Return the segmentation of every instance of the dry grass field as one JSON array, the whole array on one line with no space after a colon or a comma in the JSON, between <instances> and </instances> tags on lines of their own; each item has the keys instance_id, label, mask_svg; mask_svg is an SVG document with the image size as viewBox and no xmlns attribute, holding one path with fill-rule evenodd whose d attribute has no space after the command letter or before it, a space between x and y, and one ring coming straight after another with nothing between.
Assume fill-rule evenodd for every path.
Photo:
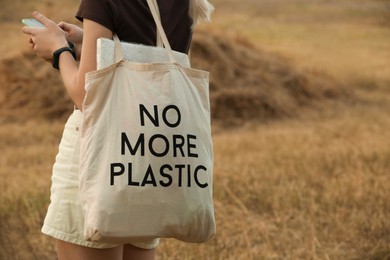
<instances>
[{"instance_id":1,"label":"dry grass field","mask_svg":"<svg viewBox=\"0 0 390 260\"><path fill-rule=\"evenodd\" d=\"M214 112L215 175L214 180L214 192L217 227L217 234L210 242L198 245L163 239L158 251L158 259L362 259L377 260L390 259L390 6L387 0L213 0L216 7L213 23L201 26L193 55L213 56L207 66L200 60L194 62L214 72L212 95L213 108L221 111ZM71 109L66 100L54 85L60 83L49 67L26 55L25 37L21 34L19 21L36 7L56 20L75 21L70 18L79 1L43 1L1 0L0 27L4 33L0 51L0 188L0 260L14 260L56 259L53 240L41 234L40 229L49 202L50 174L66 115ZM222 116L232 105L244 113L228 114L228 120ZM213 46L219 55L204 54L203 46ZM230 86L224 78L235 74L239 79ZM239 68L227 69L234 62L253 73L245 73ZM222 39L209 42L204 37L208 35ZM61 105L61 109L50 99L52 95ZM236 49L225 43L241 45ZM260 102L257 95L270 102ZM258 94L257 85L262 89Z\"/></svg>"}]
</instances>

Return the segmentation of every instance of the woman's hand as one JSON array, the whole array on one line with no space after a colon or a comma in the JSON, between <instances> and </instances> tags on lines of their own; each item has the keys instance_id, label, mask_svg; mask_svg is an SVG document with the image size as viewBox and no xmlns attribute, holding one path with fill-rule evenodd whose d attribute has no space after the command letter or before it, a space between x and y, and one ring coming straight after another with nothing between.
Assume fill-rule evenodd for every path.
<instances>
[{"instance_id":1,"label":"woman's hand","mask_svg":"<svg viewBox=\"0 0 390 260\"><path fill-rule=\"evenodd\" d=\"M83 29L79 27L76 25L64 22L60 22L58 25L64 32L65 30L67 40L75 44L82 44L83 36Z\"/></svg>"},{"instance_id":2,"label":"woman's hand","mask_svg":"<svg viewBox=\"0 0 390 260\"><path fill-rule=\"evenodd\" d=\"M79 60L81 55L82 44L83 38L83 29L79 27L76 25L64 22L60 22L58 25L66 34L66 39L70 42L71 42L75 45L76 59Z\"/></svg>"},{"instance_id":3,"label":"woman's hand","mask_svg":"<svg viewBox=\"0 0 390 260\"><path fill-rule=\"evenodd\" d=\"M22 31L27 34L31 36L29 40L34 50L38 56L46 60L51 60L54 51L60 48L64 47L68 45L66 38L66 33L54 22L38 12L34 12L33 17L40 22L46 27L42 28L26 27L28 26L23 27Z\"/></svg>"}]
</instances>

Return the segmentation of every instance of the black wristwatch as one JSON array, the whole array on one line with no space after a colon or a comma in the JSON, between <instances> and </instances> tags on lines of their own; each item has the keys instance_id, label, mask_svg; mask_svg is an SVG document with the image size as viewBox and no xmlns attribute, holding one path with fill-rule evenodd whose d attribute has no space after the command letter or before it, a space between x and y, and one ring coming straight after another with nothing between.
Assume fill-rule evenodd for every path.
<instances>
[{"instance_id":1,"label":"black wristwatch","mask_svg":"<svg viewBox=\"0 0 390 260\"><path fill-rule=\"evenodd\" d=\"M71 52L71 53L75 60L76 58L76 54L74 50L74 44L70 42L68 42L69 46L65 47L63 47L53 52L52 65L55 69L59 70L59 58L62 52L68 51Z\"/></svg>"}]
</instances>

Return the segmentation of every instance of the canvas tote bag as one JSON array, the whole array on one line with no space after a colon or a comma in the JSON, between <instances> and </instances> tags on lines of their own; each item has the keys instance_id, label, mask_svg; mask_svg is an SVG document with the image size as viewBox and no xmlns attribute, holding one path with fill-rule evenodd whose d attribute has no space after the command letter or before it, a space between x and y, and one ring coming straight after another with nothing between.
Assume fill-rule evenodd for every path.
<instances>
[{"instance_id":1,"label":"canvas tote bag","mask_svg":"<svg viewBox=\"0 0 390 260\"><path fill-rule=\"evenodd\" d=\"M118 38L114 36L115 56L116 62L110 66L86 74L86 94L83 105L83 120L81 132L80 155L80 195L85 218L84 234L86 240L102 242L119 243L140 242L160 237L173 238L189 242L205 242L215 234L215 223L212 197L213 177L213 153L210 124L210 110L208 86L208 72L193 69L177 64L157 12L157 3L152 0L147 0L163 42L169 61L156 63L136 63L122 59L121 44Z\"/></svg>"}]
</instances>

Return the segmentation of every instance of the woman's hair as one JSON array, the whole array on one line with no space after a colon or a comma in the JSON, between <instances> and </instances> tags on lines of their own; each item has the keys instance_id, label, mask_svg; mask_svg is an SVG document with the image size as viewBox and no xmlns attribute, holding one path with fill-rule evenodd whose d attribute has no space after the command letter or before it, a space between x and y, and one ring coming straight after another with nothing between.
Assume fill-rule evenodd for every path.
<instances>
[{"instance_id":1,"label":"woman's hair","mask_svg":"<svg viewBox=\"0 0 390 260\"><path fill-rule=\"evenodd\" d=\"M208 1L209 0L190 0L189 13L192 19L193 19L193 23L192 27L195 27L198 22L203 21L210 21L211 13L213 12L214 8Z\"/></svg>"}]
</instances>

